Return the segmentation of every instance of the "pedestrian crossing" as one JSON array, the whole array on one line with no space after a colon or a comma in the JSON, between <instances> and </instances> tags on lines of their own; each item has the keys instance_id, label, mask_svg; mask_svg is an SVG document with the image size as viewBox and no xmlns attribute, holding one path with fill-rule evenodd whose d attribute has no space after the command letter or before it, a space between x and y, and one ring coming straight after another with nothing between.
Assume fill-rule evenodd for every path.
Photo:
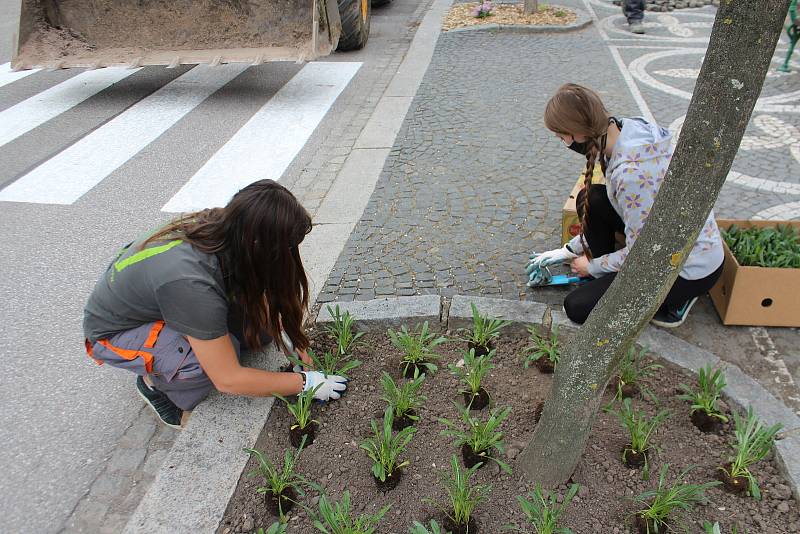
<instances>
[{"instance_id":1,"label":"pedestrian crossing","mask_svg":"<svg viewBox=\"0 0 800 534\"><path fill-rule=\"evenodd\" d=\"M7 85L37 72L38 72L38 69L25 70L21 71L13 71L11 68L10 63L0 64L0 87Z\"/></svg>"},{"instance_id":2,"label":"pedestrian crossing","mask_svg":"<svg viewBox=\"0 0 800 534\"><path fill-rule=\"evenodd\" d=\"M0 175L0 183L14 180L0 192L0 202L66 205L73 204L183 119L210 97L253 66L238 64L215 66L196 66L139 101L18 177ZM286 83L205 163L161 209L168 212L184 212L225 204L236 191L258 179L267 178L278 180L311 136L330 108L361 67L359 62L313 62L306 65ZM0 148L89 98L133 73L137 69L100 69L84 72L50 88L0 113Z\"/></svg>"}]
</instances>

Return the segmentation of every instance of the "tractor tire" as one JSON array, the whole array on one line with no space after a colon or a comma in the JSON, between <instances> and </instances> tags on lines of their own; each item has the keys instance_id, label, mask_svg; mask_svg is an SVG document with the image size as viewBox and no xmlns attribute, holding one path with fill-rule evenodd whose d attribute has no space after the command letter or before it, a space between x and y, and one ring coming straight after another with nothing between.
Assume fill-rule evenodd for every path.
<instances>
[{"instance_id":1,"label":"tractor tire","mask_svg":"<svg viewBox=\"0 0 800 534\"><path fill-rule=\"evenodd\" d=\"M362 49L366 44L369 36L371 12L371 0L338 0L338 8L341 20L342 30L337 49L339 51L349 51Z\"/></svg>"},{"instance_id":2,"label":"tractor tire","mask_svg":"<svg viewBox=\"0 0 800 534\"><path fill-rule=\"evenodd\" d=\"M393 1L391 0L372 0L372 6L375 7L382 7L387 5L391 3Z\"/></svg>"}]
</instances>

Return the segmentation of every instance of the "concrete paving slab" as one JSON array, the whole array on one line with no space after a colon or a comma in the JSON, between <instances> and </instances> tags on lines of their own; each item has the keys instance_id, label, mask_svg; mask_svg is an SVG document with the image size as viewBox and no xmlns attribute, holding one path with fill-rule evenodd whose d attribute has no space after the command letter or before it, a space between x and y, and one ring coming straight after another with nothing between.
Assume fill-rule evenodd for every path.
<instances>
[{"instance_id":1,"label":"concrete paving slab","mask_svg":"<svg viewBox=\"0 0 800 534\"><path fill-rule=\"evenodd\" d=\"M638 343L643 346L647 346L649 350L660 354L669 361L684 368L689 369L696 373L699 369L708 365L714 367L720 364L720 359L712 353L688 343L661 329L649 326L641 334Z\"/></svg>"},{"instance_id":2,"label":"concrete paving slab","mask_svg":"<svg viewBox=\"0 0 800 534\"><path fill-rule=\"evenodd\" d=\"M381 148L390 149L393 145L396 137L401 127L413 97L391 97L387 96L379 101L375 112L366 125L355 145L356 149L373 148Z\"/></svg>"},{"instance_id":3,"label":"concrete paving slab","mask_svg":"<svg viewBox=\"0 0 800 534\"><path fill-rule=\"evenodd\" d=\"M149 490L126 525L124 532L130 534L145 532L171 534L177 532L214 532L219 524L228 501L239 479L230 474L242 472L249 456L242 452L243 448L253 446L266 420L275 399L228 396L215 393L212 398L200 404L194 411L186 428L180 433ZM245 361L248 366L276 370L287 361L275 348L264 352L250 355ZM174 495L193 496L176 503Z\"/></svg>"},{"instance_id":4,"label":"concrete paving slab","mask_svg":"<svg viewBox=\"0 0 800 534\"><path fill-rule=\"evenodd\" d=\"M545 303L529 301L517 301L496 298L455 295L451 300L448 317L448 325L449 329L466 328L472 327L472 315L471 304L474 303L480 313L491 317L512 320L513 324L508 326L505 330L525 333L528 324L540 324L548 307Z\"/></svg>"},{"instance_id":5,"label":"concrete paving slab","mask_svg":"<svg viewBox=\"0 0 800 534\"><path fill-rule=\"evenodd\" d=\"M331 302L321 309L316 320L317 324L330 324L334 320L328 310L329 305L333 310L338 305L341 313L348 311L354 319L357 328L361 331L382 331L390 327L395 328L405 324L410 328L427 320L432 327L440 325L441 299L438 295L425 295L419 296L385 298L363 301Z\"/></svg>"}]
</instances>

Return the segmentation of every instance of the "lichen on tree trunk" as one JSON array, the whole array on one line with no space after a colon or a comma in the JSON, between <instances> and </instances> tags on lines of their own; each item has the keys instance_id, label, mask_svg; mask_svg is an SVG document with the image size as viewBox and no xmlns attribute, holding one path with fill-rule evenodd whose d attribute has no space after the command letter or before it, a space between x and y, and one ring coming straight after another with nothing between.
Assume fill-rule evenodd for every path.
<instances>
[{"instance_id":1,"label":"lichen on tree trunk","mask_svg":"<svg viewBox=\"0 0 800 534\"><path fill-rule=\"evenodd\" d=\"M636 340L665 297L676 278L723 185L739 146L769 68L790 0L761 0L754 2L723 0L719 6L705 59L699 75L680 138L663 184L644 227L616 278L586 322L566 346L556 369L552 391L529 444L520 456L519 465L531 479L550 487L563 483L572 475L582 455L605 388L623 355Z\"/></svg>"}]
</instances>

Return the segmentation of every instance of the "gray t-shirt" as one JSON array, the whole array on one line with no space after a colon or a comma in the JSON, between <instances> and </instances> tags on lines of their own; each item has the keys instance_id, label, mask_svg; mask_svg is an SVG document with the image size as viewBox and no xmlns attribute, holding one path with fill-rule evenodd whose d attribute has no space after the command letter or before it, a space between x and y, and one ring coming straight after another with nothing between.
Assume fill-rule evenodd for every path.
<instances>
[{"instance_id":1,"label":"gray t-shirt","mask_svg":"<svg viewBox=\"0 0 800 534\"><path fill-rule=\"evenodd\" d=\"M150 243L143 250L139 241L128 246L99 279L85 307L83 326L85 336L92 342L158 320L164 320L168 326L184 335L206 340L221 337L228 332L227 320L229 304L225 292L225 286L218 258L214 255L201 252L188 243L177 239Z\"/></svg>"}]
</instances>

